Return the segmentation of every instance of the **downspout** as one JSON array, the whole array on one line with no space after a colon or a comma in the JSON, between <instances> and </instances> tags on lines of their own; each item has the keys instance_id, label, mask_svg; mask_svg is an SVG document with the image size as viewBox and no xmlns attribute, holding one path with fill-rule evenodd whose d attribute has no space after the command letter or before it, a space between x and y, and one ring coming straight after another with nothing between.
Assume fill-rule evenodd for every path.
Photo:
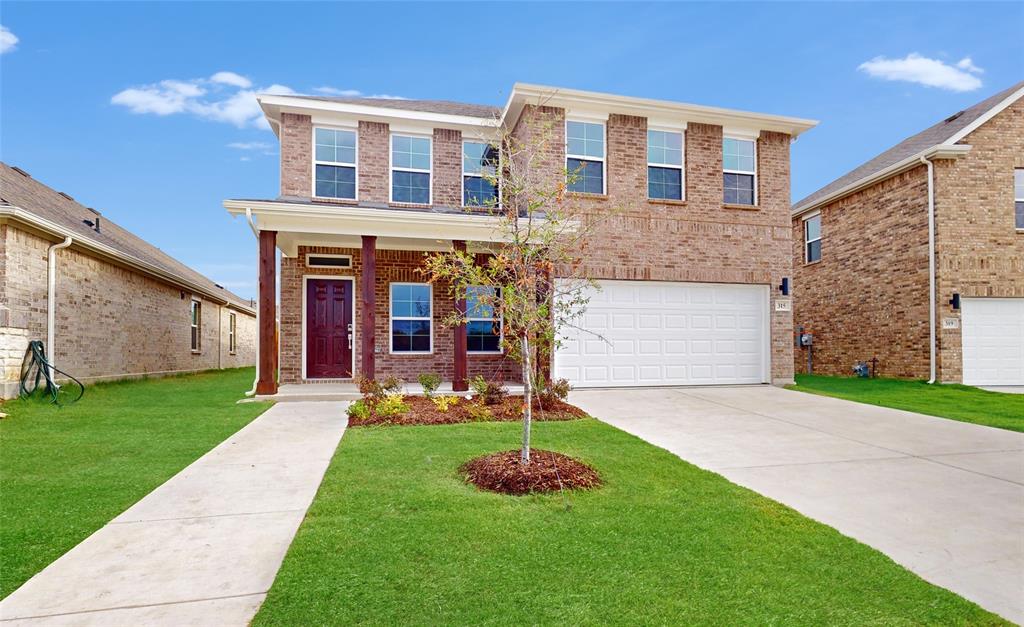
<instances>
[{"instance_id":1,"label":"downspout","mask_svg":"<svg viewBox=\"0 0 1024 627\"><path fill-rule=\"evenodd\" d=\"M50 364L50 378L54 377L55 350L54 346L55 340L55 317L56 295L56 251L70 246L72 242L72 236L66 236L62 243L51 245L48 249L47 319L47 343L46 348Z\"/></svg>"},{"instance_id":2,"label":"downspout","mask_svg":"<svg viewBox=\"0 0 1024 627\"><path fill-rule=\"evenodd\" d=\"M256 325L256 373L251 389L245 393L245 397L251 397L255 395L256 389L260 375L260 357L259 308L259 303L257 300L255 325ZM253 220L251 209L247 207L245 211L248 223L256 239L257 245L257 261L259 261L260 248L259 235L259 230ZM257 263L257 288L259 284L259 263ZM257 299L259 298L259 294L257 294Z\"/></svg>"},{"instance_id":3,"label":"downspout","mask_svg":"<svg viewBox=\"0 0 1024 627\"><path fill-rule=\"evenodd\" d=\"M932 162L922 155L919 160L927 166L928 196L928 229L929 293L929 371L930 377L927 384L934 384L936 380L936 339L935 335L936 323L936 280L935 257L935 224L934 201L934 166Z\"/></svg>"}]
</instances>

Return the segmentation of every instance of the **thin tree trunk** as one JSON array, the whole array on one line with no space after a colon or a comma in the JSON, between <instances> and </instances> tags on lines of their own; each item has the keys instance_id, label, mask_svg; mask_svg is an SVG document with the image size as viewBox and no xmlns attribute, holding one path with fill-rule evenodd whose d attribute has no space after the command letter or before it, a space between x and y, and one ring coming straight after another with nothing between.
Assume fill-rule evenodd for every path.
<instances>
[{"instance_id":1,"label":"thin tree trunk","mask_svg":"<svg viewBox=\"0 0 1024 627\"><path fill-rule=\"evenodd\" d=\"M523 357L522 366L524 385L524 398L525 404L523 422L523 438L521 454L521 464L528 464L530 461L530 438L532 415L532 375L530 363L530 346L527 334L523 334L521 341L521 348Z\"/></svg>"}]
</instances>

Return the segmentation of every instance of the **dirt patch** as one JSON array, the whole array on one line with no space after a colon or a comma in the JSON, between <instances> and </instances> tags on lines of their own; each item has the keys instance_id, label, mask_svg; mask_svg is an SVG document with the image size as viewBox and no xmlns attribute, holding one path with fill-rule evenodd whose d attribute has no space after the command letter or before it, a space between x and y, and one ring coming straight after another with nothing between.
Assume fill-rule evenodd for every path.
<instances>
[{"instance_id":1,"label":"dirt patch","mask_svg":"<svg viewBox=\"0 0 1024 627\"><path fill-rule=\"evenodd\" d=\"M460 397L458 402L443 413L431 399L421 396L407 396L403 399L410 407L410 411L398 416L383 417L372 414L366 418L360 419L349 417L349 427L376 425L397 425L402 426L455 424L471 422L506 421L521 421L524 400L522 396L508 396L496 405L483 405L477 401ZM589 417L583 410L573 405L557 400L542 403L535 398L533 418L539 421L563 421ZM487 410L482 412L481 407Z\"/></svg>"},{"instance_id":2,"label":"dirt patch","mask_svg":"<svg viewBox=\"0 0 1024 627\"><path fill-rule=\"evenodd\" d=\"M599 487L602 483L599 475L592 467L571 457L555 452L532 448L530 464L520 464L520 451L516 450L494 453L473 459L461 466L460 470L465 476L466 481L482 489L512 495L519 495L591 488Z\"/></svg>"}]
</instances>

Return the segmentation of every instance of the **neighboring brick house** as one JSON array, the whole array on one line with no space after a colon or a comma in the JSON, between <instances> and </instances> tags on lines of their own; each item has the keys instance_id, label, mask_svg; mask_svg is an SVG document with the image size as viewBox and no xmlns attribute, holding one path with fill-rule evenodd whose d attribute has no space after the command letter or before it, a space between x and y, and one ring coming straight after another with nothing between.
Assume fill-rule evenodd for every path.
<instances>
[{"instance_id":1,"label":"neighboring brick house","mask_svg":"<svg viewBox=\"0 0 1024 627\"><path fill-rule=\"evenodd\" d=\"M16 397L21 365L29 340L43 340L50 360L58 367L85 382L251 365L255 362L256 326L253 305L221 287L67 195L47 187L22 170L0 163L0 365L0 398ZM52 265L56 282L50 294L48 275ZM48 314L53 313L54 329L48 329Z\"/></svg>"},{"instance_id":2,"label":"neighboring brick house","mask_svg":"<svg viewBox=\"0 0 1024 627\"><path fill-rule=\"evenodd\" d=\"M791 139L815 125L814 121L581 91L516 84L505 108L447 102L265 95L258 99L281 144L281 194L272 200L225 200L229 213L247 216L261 235L259 316L266 321L275 319L276 251L280 249L280 352L271 323L260 325L259 394L277 391L278 355L281 384L345 381L359 373L379 377L393 373L411 381L421 372L436 371L460 390L473 374L514 381L519 368L499 352L500 321L470 319L464 329L446 326L440 321L457 306L445 285L428 285L418 271L427 252L460 248L482 255L497 239L494 216L466 210L474 197L495 193L479 174L497 123L521 137L529 132L531 115L553 120L557 139L539 166L556 178L582 167L574 186L587 210L618 209L588 240L582 266L603 287L588 304L585 326L599 331L608 342L571 332L553 357L554 374L580 387L790 382L793 375L790 298L780 290L792 271L789 203Z\"/></svg>"},{"instance_id":3,"label":"neighboring brick house","mask_svg":"<svg viewBox=\"0 0 1024 627\"><path fill-rule=\"evenodd\" d=\"M793 235L795 324L814 334L813 371L825 374L851 374L855 362L876 360L879 375L984 385L1024 385L1024 81L946 119L899 144L795 204L792 219ZM933 210L934 230L933 276L929 266L929 216ZM807 350L798 350L795 356L798 372L806 369ZM934 198L930 211L929 188Z\"/></svg>"}]
</instances>

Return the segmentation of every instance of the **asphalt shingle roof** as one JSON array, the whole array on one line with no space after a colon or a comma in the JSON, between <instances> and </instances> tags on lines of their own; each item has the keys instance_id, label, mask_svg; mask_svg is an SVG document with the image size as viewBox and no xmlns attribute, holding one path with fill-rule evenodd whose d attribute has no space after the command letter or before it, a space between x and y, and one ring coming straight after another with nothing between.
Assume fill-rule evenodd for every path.
<instances>
[{"instance_id":1,"label":"asphalt shingle roof","mask_svg":"<svg viewBox=\"0 0 1024 627\"><path fill-rule=\"evenodd\" d=\"M362 105L403 110L483 118L493 118L501 114L501 108L489 105L472 104L440 100L425 100L349 97L312 96L304 95L297 95L293 97L320 101Z\"/></svg>"},{"instance_id":2,"label":"asphalt shingle roof","mask_svg":"<svg viewBox=\"0 0 1024 627\"><path fill-rule=\"evenodd\" d=\"M149 264L176 278L203 287L212 297L219 297L239 307L250 310L250 302L219 286L208 278L175 259L156 247L119 226L108 218L86 207L69 197L16 170L7 164L0 161L0 204L16 207L62 227L75 236L105 245L119 252ZM95 221L98 217L100 221L100 232L85 224L83 220Z\"/></svg>"},{"instance_id":3,"label":"asphalt shingle roof","mask_svg":"<svg viewBox=\"0 0 1024 627\"><path fill-rule=\"evenodd\" d=\"M979 118L1024 85L1024 80L1014 85L906 139L797 202L794 206L795 211L803 209L839 190L858 181L868 178L897 163L933 146L945 142Z\"/></svg>"}]
</instances>

